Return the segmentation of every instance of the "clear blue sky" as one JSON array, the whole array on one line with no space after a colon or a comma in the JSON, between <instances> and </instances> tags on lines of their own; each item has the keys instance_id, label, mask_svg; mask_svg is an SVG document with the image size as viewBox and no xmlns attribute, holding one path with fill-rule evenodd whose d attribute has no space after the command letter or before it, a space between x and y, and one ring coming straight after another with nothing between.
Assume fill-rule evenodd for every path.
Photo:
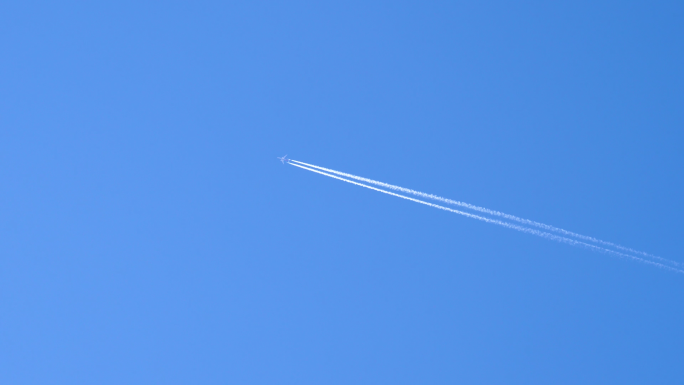
<instances>
[{"instance_id":1,"label":"clear blue sky","mask_svg":"<svg viewBox=\"0 0 684 385\"><path fill-rule=\"evenodd\" d=\"M0 8L0 384L646 384L676 384L684 380L684 275L552 242L422 206L281 164L274 157L288 154L293 158L533 219L684 262L684 5L681 1L463 2L140 2L6 2Z\"/></svg>"}]
</instances>

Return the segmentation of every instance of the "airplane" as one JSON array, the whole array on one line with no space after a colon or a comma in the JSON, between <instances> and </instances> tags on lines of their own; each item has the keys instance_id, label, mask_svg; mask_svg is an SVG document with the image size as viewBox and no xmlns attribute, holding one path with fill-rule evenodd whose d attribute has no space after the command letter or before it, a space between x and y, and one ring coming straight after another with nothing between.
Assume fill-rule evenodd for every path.
<instances>
[{"instance_id":1,"label":"airplane","mask_svg":"<svg viewBox=\"0 0 684 385\"><path fill-rule=\"evenodd\" d=\"M286 155L282 157L277 157L277 159L279 159L283 164L287 161L289 161L289 159L287 159L287 155Z\"/></svg>"}]
</instances>

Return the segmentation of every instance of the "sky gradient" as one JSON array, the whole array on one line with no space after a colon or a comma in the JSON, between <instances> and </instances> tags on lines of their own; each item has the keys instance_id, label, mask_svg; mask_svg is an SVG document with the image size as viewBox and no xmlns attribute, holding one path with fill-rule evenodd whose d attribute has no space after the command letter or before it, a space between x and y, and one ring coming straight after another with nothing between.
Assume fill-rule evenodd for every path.
<instances>
[{"instance_id":1,"label":"sky gradient","mask_svg":"<svg viewBox=\"0 0 684 385\"><path fill-rule=\"evenodd\" d=\"M684 72L684 3L675 1L477 2L97 2L25 2L0 4L0 383L7 384L263 384L490 383L527 384L679 383L684 376L684 277L679 274L565 245L409 202L281 164L275 157L287 154L295 159L531 219L684 263Z\"/></svg>"}]
</instances>

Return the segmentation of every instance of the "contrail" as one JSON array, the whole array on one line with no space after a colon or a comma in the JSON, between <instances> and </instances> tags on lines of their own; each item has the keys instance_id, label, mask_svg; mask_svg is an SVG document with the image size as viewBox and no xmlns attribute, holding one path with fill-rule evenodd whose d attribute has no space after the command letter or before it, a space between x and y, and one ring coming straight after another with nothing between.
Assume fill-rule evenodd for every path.
<instances>
[{"instance_id":1,"label":"contrail","mask_svg":"<svg viewBox=\"0 0 684 385\"><path fill-rule=\"evenodd\" d=\"M548 239L576 246L587 248L596 251L621 257L630 259L679 273L684 273L684 270L679 269L662 264L612 250L568 238L525 227L493 219L488 218L449 208L417 199L398 194L360 183L318 170L294 163L289 162L291 165L352 184L356 185L411 201L446 211L451 212L488 223L496 224L508 228L542 237Z\"/></svg>"},{"instance_id":2,"label":"contrail","mask_svg":"<svg viewBox=\"0 0 684 385\"><path fill-rule=\"evenodd\" d=\"M376 185L393 190L402 192L417 196L467 208L476 211L504 218L521 223L537 227L545 230L559 233L568 236L588 241L615 248L624 251L644 256L665 263L669 263L681 267L682 264L660 257L613 243L565 230L560 228L497 211L450 199L405 188L342 172L294 160L289 161L345 177Z\"/></svg>"}]
</instances>

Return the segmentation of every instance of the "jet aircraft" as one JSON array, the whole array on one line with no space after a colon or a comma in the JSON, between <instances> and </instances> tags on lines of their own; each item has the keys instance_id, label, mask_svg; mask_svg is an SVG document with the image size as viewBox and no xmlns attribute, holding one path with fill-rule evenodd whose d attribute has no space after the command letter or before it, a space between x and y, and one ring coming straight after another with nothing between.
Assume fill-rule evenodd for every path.
<instances>
[{"instance_id":1,"label":"jet aircraft","mask_svg":"<svg viewBox=\"0 0 684 385\"><path fill-rule=\"evenodd\" d=\"M287 160L287 155L286 155L282 157L277 157L277 159L279 159L283 164L288 161L290 160L288 158Z\"/></svg>"}]
</instances>

